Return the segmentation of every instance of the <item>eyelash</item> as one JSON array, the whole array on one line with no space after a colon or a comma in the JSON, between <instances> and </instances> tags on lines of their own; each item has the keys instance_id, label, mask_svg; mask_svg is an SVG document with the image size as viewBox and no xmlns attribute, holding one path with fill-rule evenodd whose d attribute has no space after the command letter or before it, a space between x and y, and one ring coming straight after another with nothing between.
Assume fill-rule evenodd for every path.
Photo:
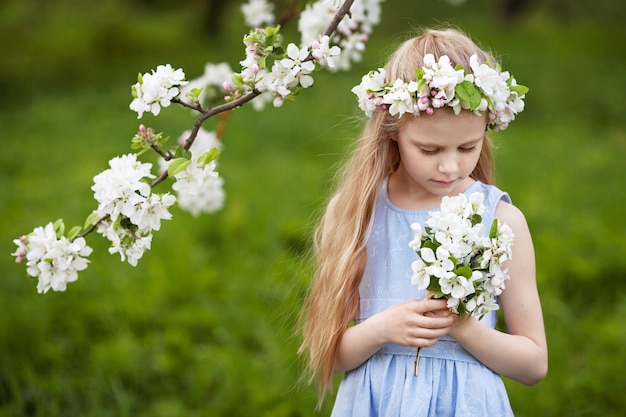
<instances>
[{"instance_id":1,"label":"eyelash","mask_svg":"<svg viewBox=\"0 0 626 417\"><path fill-rule=\"evenodd\" d=\"M462 147L458 148L460 152L465 153L469 153L473 152L476 148L476 146L473 146L468 148L464 148ZM434 150L429 150L421 149L421 152L425 155L434 155L438 153L439 151L438 149Z\"/></svg>"}]
</instances>

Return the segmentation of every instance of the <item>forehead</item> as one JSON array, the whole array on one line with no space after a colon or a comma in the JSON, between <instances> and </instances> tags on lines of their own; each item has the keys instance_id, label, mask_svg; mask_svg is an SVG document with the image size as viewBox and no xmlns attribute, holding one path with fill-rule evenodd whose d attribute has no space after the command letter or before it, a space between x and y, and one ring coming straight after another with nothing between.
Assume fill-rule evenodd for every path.
<instances>
[{"instance_id":1,"label":"forehead","mask_svg":"<svg viewBox=\"0 0 626 417\"><path fill-rule=\"evenodd\" d=\"M452 109L448 108L437 109L431 116L422 112L419 116L409 115L404 116L398 132L398 136L400 140L408 140L419 143L424 143L444 145L450 142L455 144L479 140L483 138L486 130L487 122L487 114L477 115L469 111L463 110L460 114L456 115Z\"/></svg>"}]
</instances>

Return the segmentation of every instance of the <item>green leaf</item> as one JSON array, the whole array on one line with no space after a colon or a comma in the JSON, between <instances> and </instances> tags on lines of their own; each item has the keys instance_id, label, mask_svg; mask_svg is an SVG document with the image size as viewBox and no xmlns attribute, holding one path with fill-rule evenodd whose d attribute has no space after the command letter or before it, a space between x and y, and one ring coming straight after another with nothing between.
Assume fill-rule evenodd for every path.
<instances>
[{"instance_id":1,"label":"green leaf","mask_svg":"<svg viewBox=\"0 0 626 417\"><path fill-rule=\"evenodd\" d=\"M429 248L433 250L434 253L436 250L440 245L440 244L434 241L430 240L426 241L425 241L422 247L425 248Z\"/></svg>"},{"instance_id":2,"label":"green leaf","mask_svg":"<svg viewBox=\"0 0 626 417\"><path fill-rule=\"evenodd\" d=\"M70 241L75 239L80 233L82 229L80 226L74 226L69 232L67 236L67 237Z\"/></svg>"},{"instance_id":3,"label":"green leaf","mask_svg":"<svg viewBox=\"0 0 626 417\"><path fill-rule=\"evenodd\" d=\"M426 80L422 78L421 80L420 78L417 84L417 90L418 92L422 92L423 90L427 88L427 84Z\"/></svg>"},{"instance_id":4,"label":"green leaf","mask_svg":"<svg viewBox=\"0 0 626 417\"><path fill-rule=\"evenodd\" d=\"M204 166L215 160L221 155L221 151L219 148L215 147L205 152L196 159L196 163L197 162L203 166Z\"/></svg>"},{"instance_id":5,"label":"green leaf","mask_svg":"<svg viewBox=\"0 0 626 417\"><path fill-rule=\"evenodd\" d=\"M528 93L529 89L528 87L521 85L517 85L515 86L511 86L510 89L511 91L516 92L519 96L526 95L524 94Z\"/></svg>"},{"instance_id":6,"label":"green leaf","mask_svg":"<svg viewBox=\"0 0 626 417\"><path fill-rule=\"evenodd\" d=\"M234 85L237 86L241 87L244 84L242 75L239 73L233 73L231 78Z\"/></svg>"},{"instance_id":7,"label":"green leaf","mask_svg":"<svg viewBox=\"0 0 626 417\"><path fill-rule=\"evenodd\" d=\"M193 88L185 95L197 101L199 97L203 90L203 88L201 87L199 88Z\"/></svg>"},{"instance_id":8,"label":"green leaf","mask_svg":"<svg viewBox=\"0 0 626 417\"><path fill-rule=\"evenodd\" d=\"M184 147L180 145L175 148L174 153L174 157L177 158L183 158L191 160L192 156L191 152L188 150L184 149Z\"/></svg>"},{"instance_id":9,"label":"green leaf","mask_svg":"<svg viewBox=\"0 0 626 417\"><path fill-rule=\"evenodd\" d=\"M476 213L475 213L471 215L469 219L472 225L473 226L482 222L482 216Z\"/></svg>"},{"instance_id":10,"label":"green leaf","mask_svg":"<svg viewBox=\"0 0 626 417\"><path fill-rule=\"evenodd\" d=\"M489 234L489 238L492 239L496 237L498 232L498 219L496 218L494 218L493 222L492 222Z\"/></svg>"},{"instance_id":11,"label":"green leaf","mask_svg":"<svg viewBox=\"0 0 626 417\"><path fill-rule=\"evenodd\" d=\"M457 276L463 276L468 279L471 278L472 272L472 270L468 265L464 265L460 267L455 269L454 272Z\"/></svg>"},{"instance_id":12,"label":"green leaf","mask_svg":"<svg viewBox=\"0 0 626 417\"><path fill-rule=\"evenodd\" d=\"M59 219L55 221L53 225L55 233L56 233L57 237L63 236L65 230L65 226L63 221L60 217Z\"/></svg>"},{"instance_id":13,"label":"green leaf","mask_svg":"<svg viewBox=\"0 0 626 417\"><path fill-rule=\"evenodd\" d=\"M437 277L433 276L430 276L430 280L429 284L427 288L428 291L440 291L439 281Z\"/></svg>"},{"instance_id":14,"label":"green leaf","mask_svg":"<svg viewBox=\"0 0 626 417\"><path fill-rule=\"evenodd\" d=\"M171 161L171 162L168 167L168 174L169 176L173 176L180 172L184 171L191 162L189 159L180 157L182 158L177 158Z\"/></svg>"},{"instance_id":15,"label":"green leaf","mask_svg":"<svg viewBox=\"0 0 626 417\"><path fill-rule=\"evenodd\" d=\"M475 109L479 106L481 101L482 95L479 90L472 82L466 80L459 84L455 86L455 91L456 95L462 100L470 103L470 109Z\"/></svg>"},{"instance_id":16,"label":"green leaf","mask_svg":"<svg viewBox=\"0 0 626 417\"><path fill-rule=\"evenodd\" d=\"M100 218L98 214L94 211L89 215L85 221L83 228L85 230L94 225Z\"/></svg>"}]
</instances>

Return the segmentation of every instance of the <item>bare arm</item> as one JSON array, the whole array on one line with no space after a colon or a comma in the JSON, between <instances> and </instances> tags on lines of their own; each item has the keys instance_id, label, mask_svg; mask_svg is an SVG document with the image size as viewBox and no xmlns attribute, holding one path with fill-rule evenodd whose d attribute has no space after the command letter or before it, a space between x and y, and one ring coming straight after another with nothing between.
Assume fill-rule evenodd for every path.
<instances>
[{"instance_id":1,"label":"bare arm","mask_svg":"<svg viewBox=\"0 0 626 417\"><path fill-rule=\"evenodd\" d=\"M341 340L335 366L335 372L344 372L358 367L386 344L393 343L410 346L431 346L437 342L438 338L448 333L456 321L457 317L447 309L445 300L408 300L391 307L346 330Z\"/></svg>"},{"instance_id":2,"label":"bare arm","mask_svg":"<svg viewBox=\"0 0 626 417\"><path fill-rule=\"evenodd\" d=\"M515 233L512 259L507 262L510 279L506 281L506 288L500 296L500 300L507 330L507 334L488 327L473 318L459 320L456 326L450 331L450 335L476 358L495 372L531 386L543 379L547 372L548 360L547 347L541 306L536 284L535 261L532 239L524 216L518 209L508 203L500 202L496 210L496 216L501 221L508 223Z\"/></svg>"}]
</instances>

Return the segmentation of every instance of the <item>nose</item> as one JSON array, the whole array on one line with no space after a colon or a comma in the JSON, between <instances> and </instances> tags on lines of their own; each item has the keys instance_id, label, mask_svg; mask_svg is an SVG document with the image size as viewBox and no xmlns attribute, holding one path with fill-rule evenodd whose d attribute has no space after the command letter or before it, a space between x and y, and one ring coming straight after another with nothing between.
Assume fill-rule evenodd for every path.
<instances>
[{"instance_id":1,"label":"nose","mask_svg":"<svg viewBox=\"0 0 626 417\"><path fill-rule=\"evenodd\" d=\"M457 157L454 155L447 154L449 155L443 155L439 162L438 167L438 171L443 174L449 175L457 173L459 169L459 162Z\"/></svg>"}]
</instances>

